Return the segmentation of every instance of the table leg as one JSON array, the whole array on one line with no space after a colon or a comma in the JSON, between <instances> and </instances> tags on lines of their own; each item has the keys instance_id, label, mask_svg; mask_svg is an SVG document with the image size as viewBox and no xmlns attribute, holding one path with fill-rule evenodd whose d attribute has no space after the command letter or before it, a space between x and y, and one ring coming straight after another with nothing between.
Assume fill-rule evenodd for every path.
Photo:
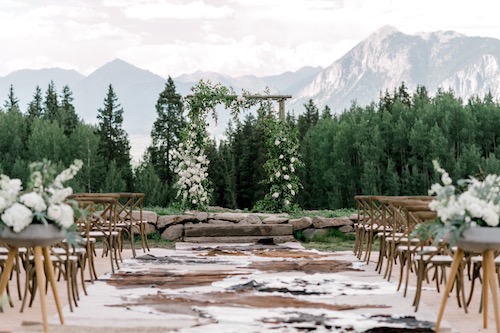
<instances>
[{"instance_id":1,"label":"table leg","mask_svg":"<svg viewBox=\"0 0 500 333\"><path fill-rule=\"evenodd\" d=\"M489 274L490 276L489 267L489 251L485 251L482 254L483 258L483 262L482 266L483 272L482 298L483 310L483 328L487 328L488 316L488 294Z\"/></svg>"},{"instance_id":2,"label":"table leg","mask_svg":"<svg viewBox=\"0 0 500 333\"><path fill-rule=\"evenodd\" d=\"M44 272L42 256L42 248L39 246L34 246L34 251L35 271L36 276L40 299L40 303L42 315L43 324L44 332L48 332L48 327L47 314L45 298L45 285Z\"/></svg>"},{"instance_id":3,"label":"table leg","mask_svg":"<svg viewBox=\"0 0 500 333\"><path fill-rule=\"evenodd\" d=\"M492 250L488 250L488 256L487 260L489 276L488 276L490 288L491 289L493 305L495 319L496 329L497 333L500 333L500 318L498 298L497 280L495 271L494 254ZM484 257L483 259L483 266L484 264Z\"/></svg>"},{"instance_id":4,"label":"table leg","mask_svg":"<svg viewBox=\"0 0 500 333\"><path fill-rule=\"evenodd\" d=\"M13 247L11 247L8 252L8 256L5 268L1 276L0 281L0 298L2 297L5 291L12 271L15 258L17 254L17 248ZM1 305L0 303L0 307L1 309Z\"/></svg>"},{"instance_id":5,"label":"table leg","mask_svg":"<svg viewBox=\"0 0 500 333\"><path fill-rule=\"evenodd\" d=\"M454 256L453 262L452 262L450 275L446 285L442 300L441 305L436 323L435 332L439 332L440 325L444 312L449 294L451 290L457 273L464 254L463 250L458 249Z\"/></svg>"},{"instance_id":6,"label":"table leg","mask_svg":"<svg viewBox=\"0 0 500 333\"><path fill-rule=\"evenodd\" d=\"M52 263L50 257L49 249L46 247L43 248L43 253L45 260L45 265L47 273L54 297L55 302L57 309L60 321L61 324L64 325L64 320L63 318L61 305L59 299L56 282L54 275L54 273Z\"/></svg>"}]
</instances>

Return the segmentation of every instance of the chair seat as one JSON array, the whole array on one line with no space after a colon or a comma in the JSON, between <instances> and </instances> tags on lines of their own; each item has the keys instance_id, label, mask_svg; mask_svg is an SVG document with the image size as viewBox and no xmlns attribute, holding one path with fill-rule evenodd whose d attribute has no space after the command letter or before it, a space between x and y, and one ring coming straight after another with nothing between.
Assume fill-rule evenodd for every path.
<instances>
[{"instance_id":1,"label":"chair seat","mask_svg":"<svg viewBox=\"0 0 500 333\"><path fill-rule=\"evenodd\" d=\"M437 247L433 246L423 246L413 245L409 246L403 245L401 245L397 247L398 251L403 252L405 251L416 252L418 251L419 254L424 254L429 252L433 252L437 251Z\"/></svg>"},{"instance_id":2,"label":"chair seat","mask_svg":"<svg viewBox=\"0 0 500 333\"><path fill-rule=\"evenodd\" d=\"M451 264L453 260L452 256L446 255L435 255L433 256L428 254L425 254L421 255L416 255L415 258L417 260L429 261L429 260L434 264Z\"/></svg>"},{"instance_id":3,"label":"chair seat","mask_svg":"<svg viewBox=\"0 0 500 333\"><path fill-rule=\"evenodd\" d=\"M119 232L117 231L90 231L88 234L91 238L96 237L105 237L109 235L114 236L118 236L119 234Z\"/></svg>"},{"instance_id":4,"label":"chair seat","mask_svg":"<svg viewBox=\"0 0 500 333\"><path fill-rule=\"evenodd\" d=\"M483 259L483 257L481 256L474 256L470 258L471 262L476 263L482 263ZM500 265L500 257L496 257L494 260L494 262L496 265Z\"/></svg>"}]
</instances>

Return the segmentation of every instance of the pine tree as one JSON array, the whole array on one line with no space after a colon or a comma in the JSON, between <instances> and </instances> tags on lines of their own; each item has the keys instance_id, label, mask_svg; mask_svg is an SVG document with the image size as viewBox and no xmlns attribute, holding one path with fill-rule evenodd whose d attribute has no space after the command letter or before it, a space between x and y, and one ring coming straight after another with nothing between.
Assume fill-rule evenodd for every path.
<instances>
[{"instance_id":1,"label":"pine tree","mask_svg":"<svg viewBox=\"0 0 500 333\"><path fill-rule=\"evenodd\" d=\"M299 142L301 142L305 135L308 130L314 126L315 126L319 119L319 111L312 99L309 99L308 103L303 105L306 110L304 114L299 115L297 125Z\"/></svg>"},{"instance_id":2,"label":"pine tree","mask_svg":"<svg viewBox=\"0 0 500 333\"><path fill-rule=\"evenodd\" d=\"M43 115L43 100L41 88L37 85L36 88L35 93L33 96L33 100L28 104L27 113L27 117L29 121L30 122L31 122L36 118L41 118Z\"/></svg>"},{"instance_id":3,"label":"pine tree","mask_svg":"<svg viewBox=\"0 0 500 333\"><path fill-rule=\"evenodd\" d=\"M332 115L330 107L327 105L326 104L321 114L321 119L323 120L327 119L331 119L332 117Z\"/></svg>"},{"instance_id":4,"label":"pine tree","mask_svg":"<svg viewBox=\"0 0 500 333\"><path fill-rule=\"evenodd\" d=\"M110 162L114 161L117 169L125 181L126 187L129 191L132 187L132 176L130 152L130 146L127 134L122 128L123 118L123 109L118 102L118 99L110 83L103 108L99 108L97 117L98 121L97 133L100 139L98 147L98 153L101 157L103 162L103 167L106 172L109 167ZM115 173L113 169L113 174Z\"/></svg>"},{"instance_id":5,"label":"pine tree","mask_svg":"<svg viewBox=\"0 0 500 333\"><path fill-rule=\"evenodd\" d=\"M252 208L257 201L265 196L268 191L262 182L266 177L263 165L267 159L266 154L264 129L257 126L257 121L252 114L248 114L245 118L243 124L239 123L233 137L233 150L235 158L235 177L236 199L238 208Z\"/></svg>"},{"instance_id":6,"label":"pine tree","mask_svg":"<svg viewBox=\"0 0 500 333\"><path fill-rule=\"evenodd\" d=\"M9 89L8 98L4 103L4 107L6 112L20 112L19 103L19 99L15 96L14 89L13 85L11 84Z\"/></svg>"},{"instance_id":7,"label":"pine tree","mask_svg":"<svg viewBox=\"0 0 500 333\"><path fill-rule=\"evenodd\" d=\"M45 94L44 107L44 118L50 121L55 121L61 124L62 122L61 114L60 114L58 98L54 82L52 80L48 86L47 90Z\"/></svg>"},{"instance_id":8,"label":"pine tree","mask_svg":"<svg viewBox=\"0 0 500 333\"><path fill-rule=\"evenodd\" d=\"M64 128L64 132L66 136L69 136L75 129L79 121L78 115L77 115L74 107L72 103L73 101L72 92L69 87L70 86L65 85L62 90L61 97L60 113L62 118L62 121L60 125Z\"/></svg>"},{"instance_id":9,"label":"pine tree","mask_svg":"<svg viewBox=\"0 0 500 333\"><path fill-rule=\"evenodd\" d=\"M165 199L166 199L165 192L164 194L165 188L164 183L161 181L154 168L154 166L148 163L144 163L138 167L135 172L134 183L134 190L137 192L145 193L144 202L144 206L153 206L166 207L168 204Z\"/></svg>"},{"instance_id":10,"label":"pine tree","mask_svg":"<svg viewBox=\"0 0 500 333\"><path fill-rule=\"evenodd\" d=\"M172 152L181 141L181 132L185 126L185 121L183 115L183 106L180 94L176 93L176 88L173 80L169 76L164 89L160 94L156 106L157 118L154 123L151 133L151 137L152 143L147 149L149 161L154 167L162 182L165 182L168 188L171 188L174 183L175 174L173 170L172 161Z\"/></svg>"}]
</instances>

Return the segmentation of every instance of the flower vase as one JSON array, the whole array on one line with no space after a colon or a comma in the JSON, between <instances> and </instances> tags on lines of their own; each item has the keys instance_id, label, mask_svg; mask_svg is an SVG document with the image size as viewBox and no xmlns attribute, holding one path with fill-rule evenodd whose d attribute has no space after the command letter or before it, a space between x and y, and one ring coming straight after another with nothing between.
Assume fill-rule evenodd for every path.
<instances>
[{"instance_id":1,"label":"flower vase","mask_svg":"<svg viewBox=\"0 0 500 333\"><path fill-rule=\"evenodd\" d=\"M480 253L487 250L500 250L500 228L490 227L472 227L465 230L460 238L457 239L456 246L465 251L474 252Z\"/></svg>"},{"instance_id":2,"label":"flower vase","mask_svg":"<svg viewBox=\"0 0 500 333\"><path fill-rule=\"evenodd\" d=\"M46 247L57 243L61 241L65 238L65 232L55 225L51 224L30 224L18 233L13 231L9 228L5 228L0 231L0 240L11 246L18 247L32 247L37 246Z\"/></svg>"}]
</instances>

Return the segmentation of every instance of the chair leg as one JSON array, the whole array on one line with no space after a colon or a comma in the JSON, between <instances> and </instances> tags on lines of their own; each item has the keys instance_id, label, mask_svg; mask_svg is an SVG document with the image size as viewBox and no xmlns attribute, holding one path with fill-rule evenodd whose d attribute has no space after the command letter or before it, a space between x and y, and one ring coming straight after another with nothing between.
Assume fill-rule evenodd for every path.
<instances>
[{"instance_id":1,"label":"chair leg","mask_svg":"<svg viewBox=\"0 0 500 333\"><path fill-rule=\"evenodd\" d=\"M415 312L419 311L418 310L421 295L424 276L425 275L425 271L424 264L422 260L418 260L417 265L417 284L413 304L415 307Z\"/></svg>"},{"instance_id":2,"label":"chair leg","mask_svg":"<svg viewBox=\"0 0 500 333\"><path fill-rule=\"evenodd\" d=\"M477 278L480 278L480 266L478 263L474 262L472 267L472 271L471 284L469 296L467 302L466 301L467 306L469 306L472 298L475 285L475 282Z\"/></svg>"},{"instance_id":3,"label":"chair leg","mask_svg":"<svg viewBox=\"0 0 500 333\"><path fill-rule=\"evenodd\" d=\"M141 239L144 252L149 251L150 251L146 231L146 223L148 222L140 221Z\"/></svg>"},{"instance_id":4,"label":"chair leg","mask_svg":"<svg viewBox=\"0 0 500 333\"><path fill-rule=\"evenodd\" d=\"M384 251L385 253L385 235L382 235L382 233L379 237L379 254L375 270L376 271L380 274L382 269L384 256L385 256Z\"/></svg>"}]
</instances>

